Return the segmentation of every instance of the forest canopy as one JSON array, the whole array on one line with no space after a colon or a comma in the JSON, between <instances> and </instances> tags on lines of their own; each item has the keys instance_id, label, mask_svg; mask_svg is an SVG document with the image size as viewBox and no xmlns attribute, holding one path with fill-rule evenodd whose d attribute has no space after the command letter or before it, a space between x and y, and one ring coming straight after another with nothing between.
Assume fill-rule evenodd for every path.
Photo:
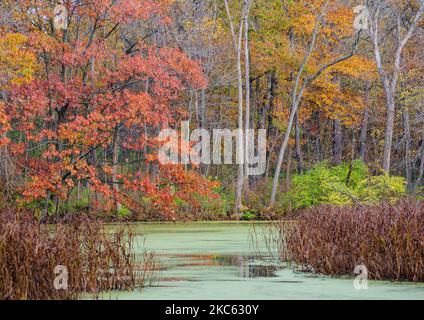
<instances>
[{"instance_id":1,"label":"forest canopy","mask_svg":"<svg viewBox=\"0 0 424 320\"><path fill-rule=\"evenodd\" d=\"M5 0L0 3L0 189L5 203L34 210L41 218L70 211L87 210L108 215L141 219L169 219L230 216L260 219L264 213L284 213L292 209L324 203L365 205L389 198L395 201L406 194L423 197L424 155L423 63L424 5L423 0L395 1L364 1L316 0L202 0L97 0L93 1L75 0L53 1ZM183 121L189 121L190 130L240 129L239 146L245 161L231 164L196 163L162 164L158 156L162 141L158 138L161 130L170 129L178 133ZM266 167L262 175L250 175L246 159L259 150L248 138L248 130L254 130L256 140L260 129L266 130ZM179 145L176 151L184 153L190 147Z\"/></svg>"}]
</instances>

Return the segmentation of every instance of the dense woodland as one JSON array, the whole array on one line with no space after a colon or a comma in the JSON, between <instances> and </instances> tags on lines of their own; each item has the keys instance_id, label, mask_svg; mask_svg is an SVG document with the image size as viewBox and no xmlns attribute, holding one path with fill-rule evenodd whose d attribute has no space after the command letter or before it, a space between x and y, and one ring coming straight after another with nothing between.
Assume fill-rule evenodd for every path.
<instances>
[{"instance_id":1,"label":"dense woodland","mask_svg":"<svg viewBox=\"0 0 424 320\"><path fill-rule=\"evenodd\" d=\"M228 216L253 219L320 204L364 205L382 201L393 201L407 194L422 198L424 179L424 2L420 0L139 0L68 0L58 1L2 0L0 4L0 188L3 206L16 206L33 210L41 217L81 210L136 219L224 218ZM246 165L162 165L158 160L158 134L162 128L180 128L181 121L188 120L192 128L267 129L267 162L264 176L248 176ZM56 28L55 6L65 4L67 11L66 28ZM368 11L354 10L361 3Z\"/></svg>"}]
</instances>

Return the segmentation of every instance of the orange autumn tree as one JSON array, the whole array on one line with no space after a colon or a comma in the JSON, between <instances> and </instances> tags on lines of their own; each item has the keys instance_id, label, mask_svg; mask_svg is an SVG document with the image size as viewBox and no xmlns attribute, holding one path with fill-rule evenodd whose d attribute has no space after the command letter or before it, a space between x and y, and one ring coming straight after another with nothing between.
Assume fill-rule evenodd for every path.
<instances>
[{"instance_id":1,"label":"orange autumn tree","mask_svg":"<svg viewBox=\"0 0 424 320\"><path fill-rule=\"evenodd\" d=\"M14 13L15 19L21 22L20 28L24 28L33 54L37 57L40 67L31 83L13 85L6 103L7 116L10 122L9 136L13 139L7 148L19 164L26 183L20 189L23 203L38 201L44 206L44 216L50 211L59 212L62 201L67 201L76 189L87 187L91 192L94 204L118 211L124 206L136 210L143 204L168 217L173 215L174 199L179 198L195 205L197 196L212 193L212 183L178 166L162 166L157 160L156 153L157 143L155 138L161 128L176 125L174 119L181 118L182 109L178 102L186 87L203 88L206 84L199 65L185 56L180 50L165 46L154 38L155 31L169 23L168 11L170 0L84 1L64 1L67 11L67 29L58 29L55 23L54 11L57 1L45 1L37 2L20 0Z\"/></svg>"}]
</instances>

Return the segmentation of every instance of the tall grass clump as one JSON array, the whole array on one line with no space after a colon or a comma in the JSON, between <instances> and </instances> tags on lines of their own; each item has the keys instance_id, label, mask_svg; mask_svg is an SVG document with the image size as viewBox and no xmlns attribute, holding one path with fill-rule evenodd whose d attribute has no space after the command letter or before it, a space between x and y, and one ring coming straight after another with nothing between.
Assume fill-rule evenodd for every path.
<instances>
[{"instance_id":1,"label":"tall grass clump","mask_svg":"<svg viewBox=\"0 0 424 320\"><path fill-rule=\"evenodd\" d=\"M134 239L130 231L122 229L116 232L105 232L101 223L92 221L87 217L72 217L65 222L56 224L52 226L42 225L30 212L5 210L0 213L0 299L76 299L84 297L97 298L103 291L120 290L130 290L144 286L151 276L154 259L151 254L145 253L142 261L137 261L134 252ZM57 265L66 267L68 276L67 289L59 288L55 283L55 278L59 276L57 272Z\"/></svg>"},{"instance_id":2,"label":"tall grass clump","mask_svg":"<svg viewBox=\"0 0 424 320\"><path fill-rule=\"evenodd\" d=\"M300 214L297 220L291 224L286 222L281 225L281 231L285 241L285 247L281 254L287 259L296 262L303 269L329 275L352 275L355 267L362 264L367 267L370 279L420 282L424 281L424 201L405 199L394 205L386 203L367 207L362 206L344 207L326 205L309 209Z\"/></svg>"}]
</instances>

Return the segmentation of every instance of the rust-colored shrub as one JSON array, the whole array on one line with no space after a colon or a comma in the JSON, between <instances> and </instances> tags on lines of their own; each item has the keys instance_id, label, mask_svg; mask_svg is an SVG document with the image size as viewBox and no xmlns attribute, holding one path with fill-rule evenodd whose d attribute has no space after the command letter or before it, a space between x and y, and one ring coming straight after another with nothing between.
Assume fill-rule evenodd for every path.
<instances>
[{"instance_id":1,"label":"rust-colored shrub","mask_svg":"<svg viewBox=\"0 0 424 320\"><path fill-rule=\"evenodd\" d=\"M102 291L118 290L130 290L144 285L151 273L151 266L154 260L150 254L145 254L143 261L137 261L133 249L133 237L131 232L122 229L117 232L111 233L104 232L101 223L92 221L87 217L74 217L69 219L64 223L59 223L51 226L39 224L32 214L27 212L13 212L9 210L0 212L0 299L72 299L81 298L84 293L89 297L98 297ZM59 274L55 274L55 266L65 266L68 274L68 286L67 290L55 288L54 281Z\"/></svg>"},{"instance_id":2,"label":"rust-colored shrub","mask_svg":"<svg viewBox=\"0 0 424 320\"><path fill-rule=\"evenodd\" d=\"M330 275L352 275L356 265L363 264L367 267L370 279L386 279L400 281L424 281L424 202L405 199L395 205L383 204L367 207L345 207L323 206L309 209L300 214L296 222L281 224L281 231L284 237L285 248L282 252L284 258L294 261L304 269Z\"/></svg>"}]
</instances>

